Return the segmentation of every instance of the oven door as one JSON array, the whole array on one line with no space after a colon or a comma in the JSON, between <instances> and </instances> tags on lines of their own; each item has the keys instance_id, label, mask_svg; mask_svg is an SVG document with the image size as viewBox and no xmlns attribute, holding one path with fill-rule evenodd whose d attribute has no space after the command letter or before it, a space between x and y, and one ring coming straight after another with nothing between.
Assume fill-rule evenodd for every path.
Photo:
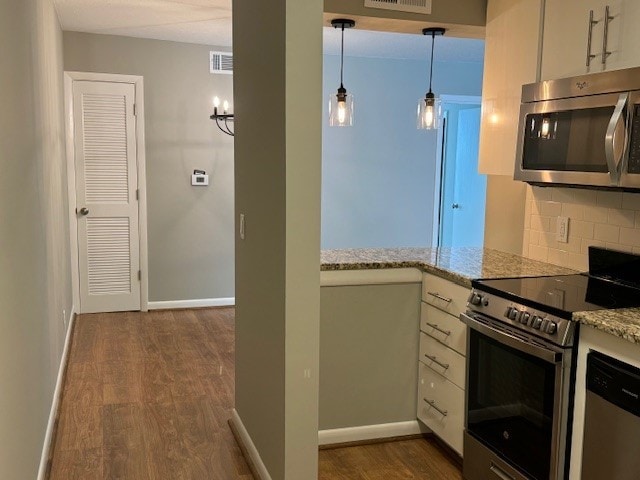
<instances>
[{"instance_id":1,"label":"oven door","mask_svg":"<svg viewBox=\"0 0 640 480\"><path fill-rule=\"evenodd\" d=\"M467 341L466 432L509 465L522 473L522 478L541 480L562 478L564 467L564 441L566 416L562 414L566 402L563 396L565 379L563 373L566 355L562 349L548 345L508 326L476 314L470 316L462 313L461 320L470 327ZM473 478L495 478L487 473L477 472ZM477 464L476 460L469 458L470 465ZM496 467L492 462L491 469Z\"/></svg>"},{"instance_id":2,"label":"oven door","mask_svg":"<svg viewBox=\"0 0 640 480\"><path fill-rule=\"evenodd\" d=\"M621 172L626 159L628 139L627 131L629 98L633 93L626 92L621 94L606 94L521 104L521 108L514 179L533 183L545 183L610 187L618 187Z\"/></svg>"}]
</instances>

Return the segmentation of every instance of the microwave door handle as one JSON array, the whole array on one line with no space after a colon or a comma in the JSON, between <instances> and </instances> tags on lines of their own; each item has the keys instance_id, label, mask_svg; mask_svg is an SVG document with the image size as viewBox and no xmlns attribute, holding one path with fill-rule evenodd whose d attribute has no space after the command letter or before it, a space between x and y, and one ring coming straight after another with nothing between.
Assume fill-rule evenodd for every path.
<instances>
[{"instance_id":1,"label":"microwave door handle","mask_svg":"<svg viewBox=\"0 0 640 480\"><path fill-rule=\"evenodd\" d=\"M621 152L616 159L615 148L618 142L617 133L619 122L624 120L623 114L629 98L629 93L625 93L620 95L607 129L605 137L605 152L607 164L612 185L617 185L619 178L619 166L624 154L624 147Z\"/></svg>"}]
</instances>

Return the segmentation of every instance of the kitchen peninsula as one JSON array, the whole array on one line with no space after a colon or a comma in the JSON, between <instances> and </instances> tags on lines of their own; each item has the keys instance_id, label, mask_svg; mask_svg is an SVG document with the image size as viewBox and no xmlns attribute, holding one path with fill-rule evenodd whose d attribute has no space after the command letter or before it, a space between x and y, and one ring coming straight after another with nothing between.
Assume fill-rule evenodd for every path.
<instances>
[{"instance_id":1,"label":"kitchen peninsula","mask_svg":"<svg viewBox=\"0 0 640 480\"><path fill-rule=\"evenodd\" d=\"M369 248L361 249L325 250L321 252L320 396L320 444L330 444L420 433L424 428L416 420L418 391L419 367L430 363L418 362L419 354L423 354L425 331L433 334L461 367L447 369L444 376L458 403L462 400L461 380L464 369L463 345L465 328L456 316L465 307L472 279L571 274L575 271L522 257L518 255L482 248ZM460 453L462 410L449 407L452 412L447 419L456 425L442 424L441 437L453 432L455 438L448 441ZM437 318L440 328L448 321L454 334L444 337L437 331L429 331L427 316Z\"/></svg>"}]
</instances>

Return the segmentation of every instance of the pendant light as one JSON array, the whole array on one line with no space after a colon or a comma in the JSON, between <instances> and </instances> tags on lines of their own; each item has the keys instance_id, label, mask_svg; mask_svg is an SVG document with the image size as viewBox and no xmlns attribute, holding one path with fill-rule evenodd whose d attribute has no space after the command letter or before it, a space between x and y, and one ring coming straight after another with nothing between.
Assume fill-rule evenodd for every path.
<instances>
[{"instance_id":1,"label":"pendant light","mask_svg":"<svg viewBox=\"0 0 640 480\"><path fill-rule=\"evenodd\" d=\"M355 26L355 21L348 19L335 19L330 22L333 27L341 29L341 43L340 86L335 94L330 95L329 104L329 126L338 126L336 127L352 126L354 118L354 98L352 94L348 94L343 84L344 56L344 30Z\"/></svg>"},{"instance_id":2,"label":"pendant light","mask_svg":"<svg viewBox=\"0 0 640 480\"><path fill-rule=\"evenodd\" d=\"M438 128L440 113L440 99L437 99L432 91L433 63L435 36L443 36L446 30L440 27L431 27L422 30L423 35L430 35L432 39L429 82L429 90L424 98L419 100L417 112L417 129L433 130Z\"/></svg>"}]
</instances>

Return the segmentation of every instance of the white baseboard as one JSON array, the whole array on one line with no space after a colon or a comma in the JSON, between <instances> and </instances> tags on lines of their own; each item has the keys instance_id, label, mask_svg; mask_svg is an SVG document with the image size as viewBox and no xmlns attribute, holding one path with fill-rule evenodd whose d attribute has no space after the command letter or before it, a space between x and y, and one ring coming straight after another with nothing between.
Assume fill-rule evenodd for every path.
<instances>
[{"instance_id":1,"label":"white baseboard","mask_svg":"<svg viewBox=\"0 0 640 480\"><path fill-rule=\"evenodd\" d=\"M327 445L396 437L420 434L429 432L425 427L416 420L410 421L382 424L324 430L318 431L318 441L319 445Z\"/></svg>"},{"instance_id":2,"label":"white baseboard","mask_svg":"<svg viewBox=\"0 0 640 480\"><path fill-rule=\"evenodd\" d=\"M234 407L232 411L232 416L231 420L240 438L239 439L242 443L260 477L260 480L273 480L262 460L257 449L254 444L241 419Z\"/></svg>"},{"instance_id":3,"label":"white baseboard","mask_svg":"<svg viewBox=\"0 0 640 480\"><path fill-rule=\"evenodd\" d=\"M196 299L192 300L162 301L152 302L148 302L148 310L171 309L198 308L207 307L235 306L235 297L230 297L228 298Z\"/></svg>"},{"instance_id":4,"label":"white baseboard","mask_svg":"<svg viewBox=\"0 0 640 480\"><path fill-rule=\"evenodd\" d=\"M63 378L68 359L71 339L71 335L76 317L75 306L73 306L70 311L68 324L63 351L60 363L48 422L37 476L37 480L45 480L50 451L51 451L56 418L59 410L61 397L63 389Z\"/></svg>"}]
</instances>

